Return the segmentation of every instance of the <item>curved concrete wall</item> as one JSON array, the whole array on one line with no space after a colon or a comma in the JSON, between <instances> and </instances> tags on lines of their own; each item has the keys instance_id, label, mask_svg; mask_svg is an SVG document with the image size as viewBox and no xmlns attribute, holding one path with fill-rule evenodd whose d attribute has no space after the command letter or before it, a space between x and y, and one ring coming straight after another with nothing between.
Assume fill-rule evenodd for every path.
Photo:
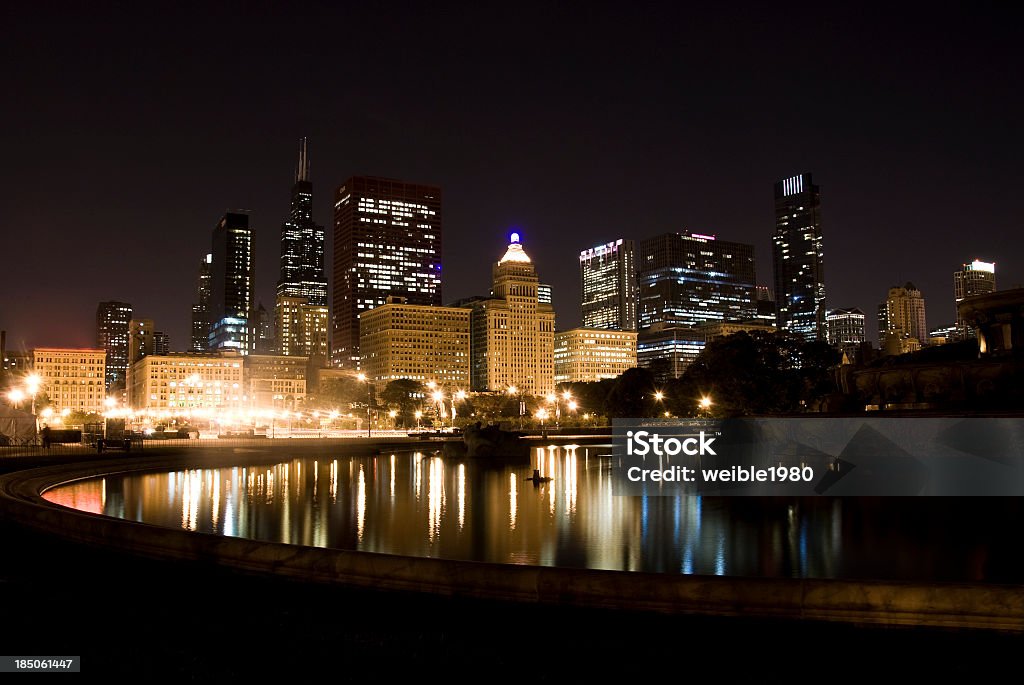
<instances>
[{"instance_id":1,"label":"curved concrete wall","mask_svg":"<svg viewBox=\"0 0 1024 685\"><path fill-rule=\"evenodd\" d=\"M113 473L219 467L259 461L280 461L272 454L223 454L212 457L164 456L45 467L0 477L0 516L30 530L98 548L116 549L156 560L188 560L247 573L270 574L314 583L337 583L361 588L423 592L446 596L673 613L832 621L872 624L909 625L1024 631L1024 589L1020 586L832 580L710 577L511 565L400 556L308 547L189 532L74 511L42 500L42 491L69 481Z\"/></svg>"}]
</instances>

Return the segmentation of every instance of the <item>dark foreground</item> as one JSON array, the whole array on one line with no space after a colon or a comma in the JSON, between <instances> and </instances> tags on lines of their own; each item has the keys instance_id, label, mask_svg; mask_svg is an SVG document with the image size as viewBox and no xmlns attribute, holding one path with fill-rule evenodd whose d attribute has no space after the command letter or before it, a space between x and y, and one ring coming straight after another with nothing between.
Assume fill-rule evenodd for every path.
<instances>
[{"instance_id":1,"label":"dark foreground","mask_svg":"<svg viewBox=\"0 0 1024 685\"><path fill-rule=\"evenodd\" d=\"M2 653L13 655L82 655L82 673L179 680L197 680L288 677L323 673L332 680L347 682L367 675L388 680L400 675L457 682L523 679L528 681L637 679L676 672L674 680L708 673L723 681L785 680L793 682L860 676L889 679L895 675L977 676L1016 664L1024 636L1003 634L660 616L594 610L564 609L353 591L230 574L202 564L155 564L22 534L3 525L5 552L0 563L0 600L4 609Z\"/></svg>"}]
</instances>

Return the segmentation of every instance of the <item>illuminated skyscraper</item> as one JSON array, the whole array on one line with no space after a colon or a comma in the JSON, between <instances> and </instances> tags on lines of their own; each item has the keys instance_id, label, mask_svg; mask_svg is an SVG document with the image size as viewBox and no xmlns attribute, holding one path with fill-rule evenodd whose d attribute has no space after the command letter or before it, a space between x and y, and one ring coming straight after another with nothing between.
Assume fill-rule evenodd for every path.
<instances>
[{"instance_id":1,"label":"illuminated skyscraper","mask_svg":"<svg viewBox=\"0 0 1024 685\"><path fill-rule=\"evenodd\" d=\"M879 333L886 354L900 354L916 350L929 341L926 319L925 301L921 292L913 283L907 282L904 287L894 286L889 289L884 311L880 307L879 314L879 325L885 324L885 334Z\"/></svg>"},{"instance_id":2,"label":"illuminated skyscraper","mask_svg":"<svg viewBox=\"0 0 1024 685\"><path fill-rule=\"evenodd\" d=\"M996 291L995 264L975 259L973 262L963 264L961 270L954 272L954 283L955 305L959 304L965 297L990 293ZM967 325L960 316L957 308L957 315L956 326L958 337L962 339L974 335L974 328Z\"/></svg>"},{"instance_id":3,"label":"illuminated skyscraper","mask_svg":"<svg viewBox=\"0 0 1024 685\"><path fill-rule=\"evenodd\" d=\"M620 239L579 252L582 298L581 302L583 327L631 331L635 331L637 326L637 308L638 290L637 285L635 244L633 240Z\"/></svg>"},{"instance_id":4,"label":"illuminated skyscraper","mask_svg":"<svg viewBox=\"0 0 1024 685\"><path fill-rule=\"evenodd\" d=\"M812 184L811 174L801 174L776 183L774 187L776 228L773 240L773 248L777 321L779 329L792 332L811 340L826 338L825 314L825 288L819 187Z\"/></svg>"},{"instance_id":5,"label":"illuminated skyscraper","mask_svg":"<svg viewBox=\"0 0 1024 685\"><path fill-rule=\"evenodd\" d=\"M200 263L197 286L197 300L192 306L192 322L190 351L200 352L207 351L209 344L209 333L211 325L211 272L212 254L207 254Z\"/></svg>"},{"instance_id":6,"label":"illuminated skyscraper","mask_svg":"<svg viewBox=\"0 0 1024 685\"><path fill-rule=\"evenodd\" d=\"M401 296L411 305L441 305L442 194L440 188L392 179L355 175L336 190L333 259L332 323L333 327L332 358L335 366L354 368L359 364L359 314L383 304L388 296Z\"/></svg>"},{"instance_id":7,"label":"illuminated skyscraper","mask_svg":"<svg viewBox=\"0 0 1024 685\"><path fill-rule=\"evenodd\" d=\"M754 249L752 245L721 240L714 236L685 231L678 233L668 233L641 241L637 266L639 286L639 327L642 331L656 324L693 326L713 322L746 320L756 318Z\"/></svg>"},{"instance_id":8,"label":"illuminated skyscraper","mask_svg":"<svg viewBox=\"0 0 1024 685\"><path fill-rule=\"evenodd\" d=\"M246 354L252 351L254 342L250 334L249 321L254 312L253 300L254 276L252 243L253 237L248 213L228 212L218 223L213 232L211 275L211 327L209 337L209 350L234 349Z\"/></svg>"},{"instance_id":9,"label":"illuminated skyscraper","mask_svg":"<svg viewBox=\"0 0 1024 685\"><path fill-rule=\"evenodd\" d=\"M306 297L310 305L327 306L327 281L324 269L324 227L316 224L312 216L312 185L309 172L310 167L306 139L302 139L294 186L291 191L290 217L281 227L280 276L277 286L277 296Z\"/></svg>"},{"instance_id":10,"label":"illuminated skyscraper","mask_svg":"<svg viewBox=\"0 0 1024 685\"><path fill-rule=\"evenodd\" d=\"M126 302L107 301L99 303L96 314L97 338L97 347L106 351L105 387L108 391L113 388L125 388L127 371L129 360L129 325L133 312L132 305Z\"/></svg>"},{"instance_id":11,"label":"illuminated skyscraper","mask_svg":"<svg viewBox=\"0 0 1024 685\"><path fill-rule=\"evenodd\" d=\"M493 284L490 298L472 298L464 305L473 309L470 319L470 357L472 389L478 391L505 391L514 387L519 393L543 395L554 391L554 336L555 314L552 306L538 301L538 278L536 268L521 246L519 233L512 233L506 253L492 268Z\"/></svg>"}]
</instances>

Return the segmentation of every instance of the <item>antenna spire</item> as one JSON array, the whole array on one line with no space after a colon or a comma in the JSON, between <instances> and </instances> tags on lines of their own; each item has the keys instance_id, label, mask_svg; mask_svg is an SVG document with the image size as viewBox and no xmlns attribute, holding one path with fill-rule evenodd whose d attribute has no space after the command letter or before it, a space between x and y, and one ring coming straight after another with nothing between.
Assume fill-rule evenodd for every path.
<instances>
[{"instance_id":1,"label":"antenna spire","mask_svg":"<svg viewBox=\"0 0 1024 685\"><path fill-rule=\"evenodd\" d=\"M309 181L309 161L307 147L307 138L303 137L300 150L296 178L296 182Z\"/></svg>"}]
</instances>

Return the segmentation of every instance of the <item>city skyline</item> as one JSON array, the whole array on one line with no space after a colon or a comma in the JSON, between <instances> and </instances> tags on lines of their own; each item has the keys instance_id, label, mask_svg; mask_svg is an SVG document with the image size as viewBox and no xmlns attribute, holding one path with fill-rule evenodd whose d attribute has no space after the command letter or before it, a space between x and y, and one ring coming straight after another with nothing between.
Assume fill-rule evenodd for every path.
<instances>
[{"instance_id":1,"label":"city skyline","mask_svg":"<svg viewBox=\"0 0 1024 685\"><path fill-rule=\"evenodd\" d=\"M173 348L186 348L189 306L195 301L195 263L207 250L209 226L230 207L251 209L257 265L257 302L273 303L280 226L297 140L308 135L317 155L313 221L326 226L331 219L332 190L352 174L365 173L437 184L445 193L444 301L474 294L488 275L490 258L514 227L521 230L541 271L554 287L559 329L579 325L578 251L621 237L636 239L688 229L755 246L759 282L769 284L773 224L771 183L810 171L822 190L827 309L855 307L872 312L890 285L913 280L934 306L953 301L950 273L972 258L997 262L1003 289L1024 282L1019 218L1024 211L1017 196L1020 135L1012 126L1022 107L1012 79L1021 59L1002 39L1011 24L990 13L931 12L929 30L904 31L875 22L870 11L824 11L817 17L762 18L784 31L810 36L805 47L778 47L765 37L772 32L740 25L723 46L700 34L723 19L702 9L683 26L672 10L623 16L595 13L565 46L543 36L529 50L496 48L506 37L536 33L513 16L470 13L434 40L475 21L494 27L496 34L434 58L446 83L419 84L404 75L388 86L354 85L350 98L322 98L333 67L372 40L356 34L350 47L322 48L305 71L293 67L310 55L216 57L202 39L230 18L215 11L204 28L170 18L133 60L85 58L94 43L121 45L114 35L144 18L90 16L90 35L77 30L75 11L62 20L36 21L29 9L18 9L19 31L11 48L24 56L12 90L23 106L4 112L9 152L3 174L5 217L24 253L49 263L47 279L32 278L37 259L23 259L4 270L2 287L14 295L0 313L12 349L45 345L90 346L97 301L128 300L170 334ZM775 94L761 84L777 74L791 80L814 78L819 86ZM279 16L257 14L245 20L255 39L278 33ZM297 100L286 114L269 105L280 78ZM540 66L567 54L578 77L568 81ZM596 191L614 170L619 202L598 202ZM413 11L392 25L400 35L415 37L420 17ZM330 23L327 9L295 18L316 31ZM947 303L928 314L934 327L954 323ZM254 92L254 106L240 119L232 97ZM369 77L392 72L399 54L367 72ZM622 31L622 50L606 51L606 38ZM210 89L227 82L222 104L209 102ZM462 97L469 83L479 94L467 108ZM182 38L197 46L190 56L176 50ZM548 17L556 27L572 19L555 11ZM661 55L644 48L644 43L672 46ZM65 101L75 103L75 122L65 118ZM59 203L45 200L57 188L67 188ZM37 316L39 300L47 302L51 316ZM363 9L353 19L371 21L374 10ZM397 84L424 98L398 96ZM146 258L159 243L160 260ZM604 90L610 73L617 90ZM161 107L170 93L176 106ZM54 39L37 40L44 28Z\"/></svg>"}]
</instances>

